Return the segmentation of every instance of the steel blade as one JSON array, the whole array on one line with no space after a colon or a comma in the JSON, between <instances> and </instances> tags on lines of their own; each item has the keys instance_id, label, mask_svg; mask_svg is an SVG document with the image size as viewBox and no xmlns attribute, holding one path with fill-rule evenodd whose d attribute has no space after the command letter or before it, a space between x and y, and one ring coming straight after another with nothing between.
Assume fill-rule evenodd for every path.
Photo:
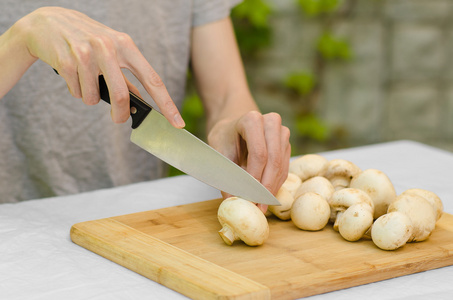
<instances>
[{"instance_id":1,"label":"steel blade","mask_svg":"<svg viewBox=\"0 0 453 300\"><path fill-rule=\"evenodd\" d=\"M280 205L279 201L258 181L243 169L208 145L186 130L173 127L165 118L162 114L153 109L138 127L132 130L131 141L140 147L183 172L217 189L253 202L270 205Z\"/></svg>"}]
</instances>

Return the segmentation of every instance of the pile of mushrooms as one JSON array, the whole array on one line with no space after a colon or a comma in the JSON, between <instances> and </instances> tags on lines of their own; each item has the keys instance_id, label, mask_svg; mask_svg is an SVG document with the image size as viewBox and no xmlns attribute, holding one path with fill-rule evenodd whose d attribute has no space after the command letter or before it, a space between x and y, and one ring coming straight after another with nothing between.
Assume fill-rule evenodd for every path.
<instances>
[{"instance_id":1,"label":"pile of mushrooms","mask_svg":"<svg viewBox=\"0 0 453 300\"><path fill-rule=\"evenodd\" d=\"M433 192L416 188L407 190L397 197L395 189L387 175L376 169L362 170L352 162L342 159L328 160L319 154L306 154L290 162L288 177L276 195L281 204L280 206L269 206L266 216L249 201L235 197L224 200L219 208L218 218L223 228L218 232L228 246L236 240L242 240L248 245L253 246L262 245L269 236L269 227L266 217L272 215L284 221L290 220L300 229L310 231L322 230L330 221L332 226L345 240L353 242L364 238L372 240L377 247L384 250L394 250L410 242L418 242L426 240L432 232L443 211L443 206L439 197Z\"/></svg>"}]
</instances>

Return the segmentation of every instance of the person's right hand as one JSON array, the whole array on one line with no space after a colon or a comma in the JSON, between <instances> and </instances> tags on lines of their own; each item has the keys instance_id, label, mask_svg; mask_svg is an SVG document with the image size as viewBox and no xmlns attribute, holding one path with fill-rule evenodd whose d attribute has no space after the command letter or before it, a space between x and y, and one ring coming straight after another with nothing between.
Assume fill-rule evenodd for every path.
<instances>
[{"instance_id":1,"label":"person's right hand","mask_svg":"<svg viewBox=\"0 0 453 300\"><path fill-rule=\"evenodd\" d=\"M98 103L100 99L98 76L103 74L109 90L112 109L112 118L115 123L122 123L128 119L130 114L128 89L137 90L127 81L120 68L128 68L141 83L159 107L162 113L172 125L179 128L184 127L184 123L162 80L141 53L129 35L114 30L100 23L77 11L56 7L45 7L36 10L23 18L17 23L22 27L22 31L26 36L28 50L31 55L42 60L58 71L65 80L71 94L75 97L83 99L84 103L91 105Z\"/></svg>"}]
</instances>

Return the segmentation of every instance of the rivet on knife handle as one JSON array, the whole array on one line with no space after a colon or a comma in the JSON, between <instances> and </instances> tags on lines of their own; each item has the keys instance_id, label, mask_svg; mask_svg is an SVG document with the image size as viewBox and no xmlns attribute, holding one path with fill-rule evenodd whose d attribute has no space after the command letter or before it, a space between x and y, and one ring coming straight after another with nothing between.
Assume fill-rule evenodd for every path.
<instances>
[{"instance_id":1,"label":"rivet on knife handle","mask_svg":"<svg viewBox=\"0 0 453 300\"><path fill-rule=\"evenodd\" d=\"M130 114L132 118L132 127L133 129L137 128L153 108L141 98L133 93L129 91L130 99ZM100 98L104 101L110 104L109 92L105 81L103 75L99 75L99 80Z\"/></svg>"}]
</instances>

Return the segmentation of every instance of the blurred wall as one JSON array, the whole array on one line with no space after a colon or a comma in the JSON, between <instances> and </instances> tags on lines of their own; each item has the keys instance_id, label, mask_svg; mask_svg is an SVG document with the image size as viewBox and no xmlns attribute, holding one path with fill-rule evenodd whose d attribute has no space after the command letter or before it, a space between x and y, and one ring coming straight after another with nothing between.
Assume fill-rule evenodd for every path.
<instances>
[{"instance_id":1,"label":"blurred wall","mask_svg":"<svg viewBox=\"0 0 453 300\"><path fill-rule=\"evenodd\" d=\"M335 143L310 142L302 152L310 152L403 139L411 139L453 151L453 0L344 0L343 5L349 10L344 18L337 19L332 28L334 34L345 39L351 47L352 57L348 62L333 62L325 65L320 80L320 92L315 104L315 112L337 137ZM294 105L280 90L272 88L275 82L281 82L289 72L312 68L316 59L314 50L322 27L318 19L302 15L294 1L267 0L273 11L269 19L272 29L272 45L261 51L255 60L245 62L253 94L264 112L276 111L282 114L285 125L294 126Z\"/></svg>"}]
</instances>

